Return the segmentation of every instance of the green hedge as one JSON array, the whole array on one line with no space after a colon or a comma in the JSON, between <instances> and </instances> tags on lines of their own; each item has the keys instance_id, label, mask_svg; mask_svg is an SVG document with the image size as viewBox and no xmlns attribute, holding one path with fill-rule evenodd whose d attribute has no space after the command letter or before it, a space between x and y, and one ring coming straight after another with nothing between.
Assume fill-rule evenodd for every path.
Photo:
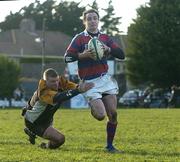
<instances>
[{"instance_id":1,"label":"green hedge","mask_svg":"<svg viewBox=\"0 0 180 162\"><path fill-rule=\"evenodd\" d=\"M42 61L42 56L38 56L40 55L36 56L27 56L19 57L19 62L22 63L41 63ZM47 63L53 62L57 62L64 61L64 58L61 56L57 57L59 56L46 56L45 58L44 56L44 61Z\"/></svg>"}]
</instances>

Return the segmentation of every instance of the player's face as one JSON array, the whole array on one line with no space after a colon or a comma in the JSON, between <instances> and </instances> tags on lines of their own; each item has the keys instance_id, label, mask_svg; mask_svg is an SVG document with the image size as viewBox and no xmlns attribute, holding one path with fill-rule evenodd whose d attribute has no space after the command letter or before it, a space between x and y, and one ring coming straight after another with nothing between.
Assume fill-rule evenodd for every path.
<instances>
[{"instance_id":1,"label":"player's face","mask_svg":"<svg viewBox=\"0 0 180 162\"><path fill-rule=\"evenodd\" d=\"M59 78L57 77L48 77L46 81L46 83L49 89L50 88L54 90L58 90L59 82Z\"/></svg>"},{"instance_id":2,"label":"player's face","mask_svg":"<svg viewBox=\"0 0 180 162\"><path fill-rule=\"evenodd\" d=\"M97 32L98 30L99 19L97 14L93 12L94 13L87 13L84 21L85 27L88 31L93 32Z\"/></svg>"}]
</instances>

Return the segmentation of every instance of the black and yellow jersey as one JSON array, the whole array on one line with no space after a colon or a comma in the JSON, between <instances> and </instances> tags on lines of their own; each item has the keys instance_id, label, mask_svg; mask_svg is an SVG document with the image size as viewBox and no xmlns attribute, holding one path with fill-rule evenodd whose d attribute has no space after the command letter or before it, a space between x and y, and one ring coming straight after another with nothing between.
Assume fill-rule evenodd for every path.
<instances>
[{"instance_id":1,"label":"black and yellow jersey","mask_svg":"<svg viewBox=\"0 0 180 162\"><path fill-rule=\"evenodd\" d=\"M38 88L37 89L34 93L32 97L29 102L30 105L28 106L32 107L32 109L27 111L25 115L25 119L31 122L31 123L38 124L49 122L51 120L52 120L54 114L57 110L62 102L71 98L76 95L80 93L78 89L77 88L77 84L74 83L69 81L63 77L61 75L59 78L59 87L58 91L53 90L47 87L45 79L44 81L42 78L39 82Z\"/></svg>"}]
</instances>

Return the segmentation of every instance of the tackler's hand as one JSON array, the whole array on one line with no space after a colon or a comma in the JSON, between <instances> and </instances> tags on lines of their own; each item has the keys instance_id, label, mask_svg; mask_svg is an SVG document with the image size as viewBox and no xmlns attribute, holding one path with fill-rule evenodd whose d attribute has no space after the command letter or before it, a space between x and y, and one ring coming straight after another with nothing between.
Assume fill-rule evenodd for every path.
<instances>
[{"instance_id":1,"label":"tackler's hand","mask_svg":"<svg viewBox=\"0 0 180 162\"><path fill-rule=\"evenodd\" d=\"M85 92L89 90L94 87L94 83L88 82L90 83L86 83L82 81L79 83L78 89L81 93Z\"/></svg>"}]
</instances>

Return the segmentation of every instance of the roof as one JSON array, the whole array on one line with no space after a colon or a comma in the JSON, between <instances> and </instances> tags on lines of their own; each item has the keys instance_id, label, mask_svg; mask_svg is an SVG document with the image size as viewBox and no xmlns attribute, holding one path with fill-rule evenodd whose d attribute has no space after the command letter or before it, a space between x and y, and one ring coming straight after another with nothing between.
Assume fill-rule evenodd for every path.
<instances>
[{"instance_id":1,"label":"roof","mask_svg":"<svg viewBox=\"0 0 180 162\"><path fill-rule=\"evenodd\" d=\"M28 32L24 32L18 29L15 29L7 31L1 32L0 33L0 53L4 54L15 55L41 55L42 45L42 44L40 41L39 43L34 40L37 38L41 38L42 36L42 31L35 31L34 33ZM45 31L45 39L44 37L45 43L45 55L52 56L63 56L67 47L69 44L72 38L71 37L60 32L54 31Z\"/></svg>"}]
</instances>

